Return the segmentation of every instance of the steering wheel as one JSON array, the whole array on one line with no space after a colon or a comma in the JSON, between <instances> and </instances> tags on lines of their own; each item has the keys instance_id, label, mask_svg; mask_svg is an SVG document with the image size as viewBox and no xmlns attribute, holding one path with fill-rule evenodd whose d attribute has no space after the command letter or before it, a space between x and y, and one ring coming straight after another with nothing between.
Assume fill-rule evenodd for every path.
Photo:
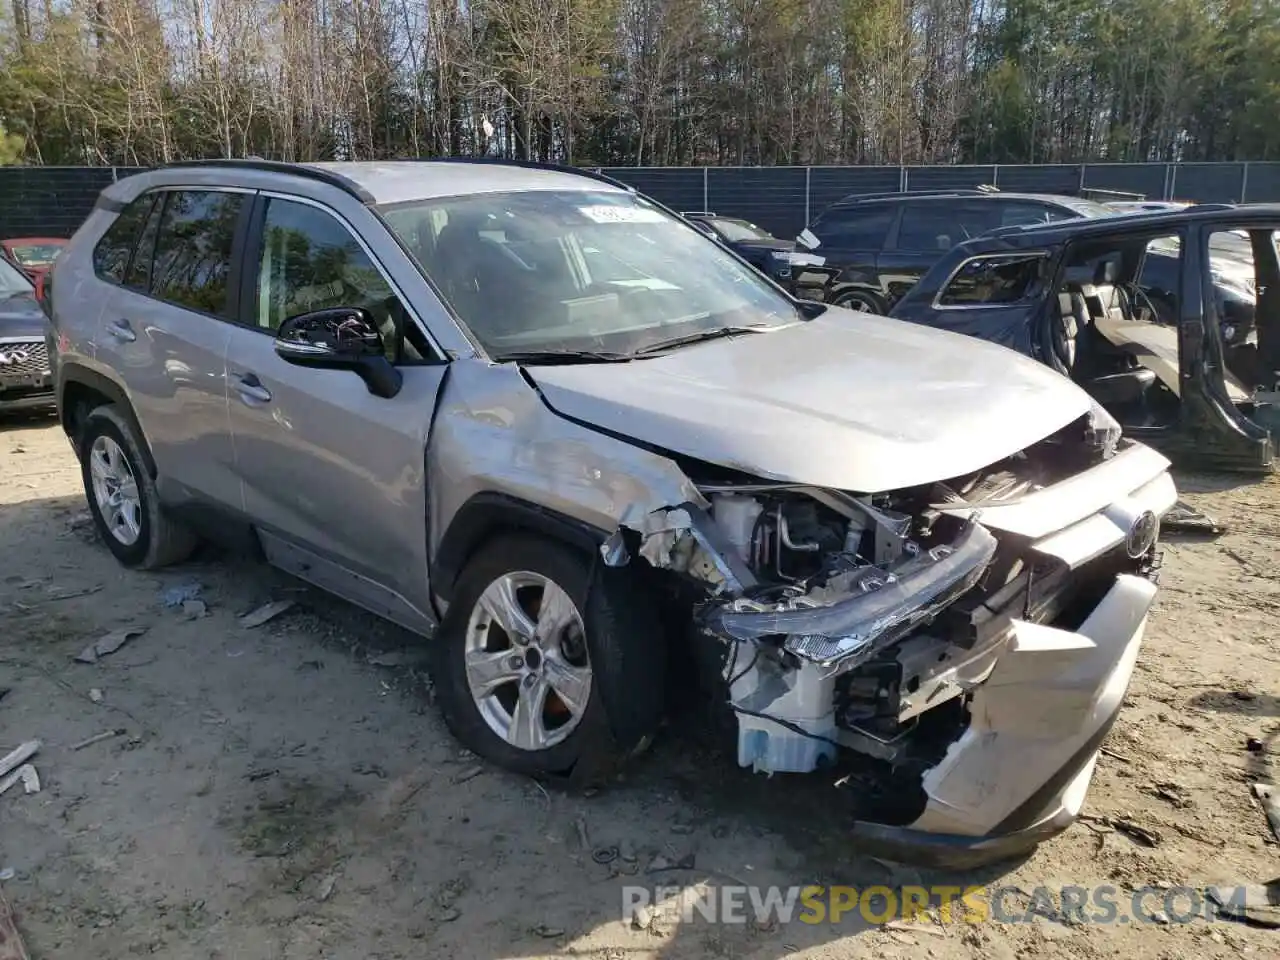
<instances>
[{"instance_id":1,"label":"steering wheel","mask_svg":"<svg viewBox=\"0 0 1280 960\"><path fill-rule=\"evenodd\" d=\"M1130 282L1123 285L1124 292L1133 300L1137 302L1149 312L1153 322L1160 325L1167 325L1167 324L1155 302L1145 290L1137 282Z\"/></svg>"}]
</instances>

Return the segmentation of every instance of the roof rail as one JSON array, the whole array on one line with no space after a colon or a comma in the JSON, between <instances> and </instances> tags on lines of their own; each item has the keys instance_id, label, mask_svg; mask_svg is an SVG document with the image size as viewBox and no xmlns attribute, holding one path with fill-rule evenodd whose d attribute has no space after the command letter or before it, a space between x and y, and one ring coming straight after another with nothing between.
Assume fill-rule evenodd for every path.
<instances>
[{"instance_id":1,"label":"roof rail","mask_svg":"<svg viewBox=\"0 0 1280 960\"><path fill-rule=\"evenodd\" d=\"M1148 199L1145 194L1132 192L1088 187L1081 187L1078 192L1081 197L1087 199L1106 199L1140 201Z\"/></svg>"},{"instance_id":2,"label":"roof rail","mask_svg":"<svg viewBox=\"0 0 1280 960\"><path fill-rule=\"evenodd\" d=\"M863 201L912 197L919 198L961 196L977 196L997 192L995 188L979 189L964 188L960 189L905 191L891 191L862 194L851 194L843 197L835 203L854 203Z\"/></svg>"},{"instance_id":3,"label":"roof rail","mask_svg":"<svg viewBox=\"0 0 1280 960\"><path fill-rule=\"evenodd\" d=\"M444 162L499 165L551 171L576 175L599 181L635 193L637 188L604 174L597 169L585 168L539 161L493 157L475 157L459 156L457 157L432 157L416 158L421 162Z\"/></svg>"},{"instance_id":4,"label":"roof rail","mask_svg":"<svg viewBox=\"0 0 1280 960\"><path fill-rule=\"evenodd\" d=\"M307 178L336 187L352 195L365 204L373 204L376 198L353 180L332 171L304 164L252 158L219 158L176 161L162 165L159 169L207 167L224 167L282 173Z\"/></svg>"},{"instance_id":5,"label":"roof rail","mask_svg":"<svg viewBox=\"0 0 1280 960\"><path fill-rule=\"evenodd\" d=\"M682 217L715 217L718 215L711 211L681 211L680 213Z\"/></svg>"}]
</instances>

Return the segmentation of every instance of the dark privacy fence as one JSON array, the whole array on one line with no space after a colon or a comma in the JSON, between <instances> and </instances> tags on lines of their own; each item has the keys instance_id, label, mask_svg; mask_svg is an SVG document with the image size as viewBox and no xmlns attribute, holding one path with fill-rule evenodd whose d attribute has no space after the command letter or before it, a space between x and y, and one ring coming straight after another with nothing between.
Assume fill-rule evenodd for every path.
<instances>
[{"instance_id":1,"label":"dark privacy fence","mask_svg":"<svg viewBox=\"0 0 1280 960\"><path fill-rule=\"evenodd\" d=\"M1082 188L1140 193L1148 199L1172 199L1203 202L1245 202L1280 201L1280 162L1237 163L1034 165L971 165L920 167L822 167L602 168L606 172L680 211L705 210L748 219L783 237L794 236L829 203L852 193L969 188L988 183L1007 191L1078 194ZM88 214L99 191L114 179L136 172L136 168L82 167L0 167L0 237L35 235L69 236Z\"/></svg>"}]
</instances>

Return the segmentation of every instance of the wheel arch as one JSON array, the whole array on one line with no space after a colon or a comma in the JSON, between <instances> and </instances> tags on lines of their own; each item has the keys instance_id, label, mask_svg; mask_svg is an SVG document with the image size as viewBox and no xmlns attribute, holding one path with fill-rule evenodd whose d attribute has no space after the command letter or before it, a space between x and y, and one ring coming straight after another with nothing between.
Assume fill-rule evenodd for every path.
<instances>
[{"instance_id":1,"label":"wheel arch","mask_svg":"<svg viewBox=\"0 0 1280 960\"><path fill-rule=\"evenodd\" d=\"M606 532L583 522L524 499L497 492L481 492L470 497L453 516L429 562L430 587L433 594L447 603L451 600L456 583L468 560L487 542L500 535L516 532L539 534L589 554L594 553L607 538Z\"/></svg>"},{"instance_id":2,"label":"wheel arch","mask_svg":"<svg viewBox=\"0 0 1280 960\"><path fill-rule=\"evenodd\" d=\"M140 451L145 461L146 468L152 477L156 477L156 465L147 440L124 388L104 375L76 364L58 366L57 406L59 419L64 431L73 442L77 439L83 419L93 408L106 404L114 405L129 424L140 444Z\"/></svg>"}]
</instances>

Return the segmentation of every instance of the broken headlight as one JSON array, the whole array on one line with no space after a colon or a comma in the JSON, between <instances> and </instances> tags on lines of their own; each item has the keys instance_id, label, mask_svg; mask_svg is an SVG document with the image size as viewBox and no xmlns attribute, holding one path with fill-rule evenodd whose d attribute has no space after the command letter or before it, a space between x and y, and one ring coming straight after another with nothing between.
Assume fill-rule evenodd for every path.
<instances>
[{"instance_id":1,"label":"broken headlight","mask_svg":"<svg viewBox=\"0 0 1280 960\"><path fill-rule=\"evenodd\" d=\"M1101 451L1102 459L1107 459L1115 454L1122 432L1121 426L1108 411L1097 402L1093 400L1087 420L1087 441Z\"/></svg>"},{"instance_id":2,"label":"broken headlight","mask_svg":"<svg viewBox=\"0 0 1280 960\"><path fill-rule=\"evenodd\" d=\"M709 611L704 622L710 631L738 641L755 641L772 636L783 636L783 648L796 656L823 665L862 660L918 627L975 585L996 551L996 538L970 518L952 543L921 550L890 569L869 571L865 567L832 578L825 586L783 604L742 609L730 604L717 605Z\"/></svg>"}]
</instances>

